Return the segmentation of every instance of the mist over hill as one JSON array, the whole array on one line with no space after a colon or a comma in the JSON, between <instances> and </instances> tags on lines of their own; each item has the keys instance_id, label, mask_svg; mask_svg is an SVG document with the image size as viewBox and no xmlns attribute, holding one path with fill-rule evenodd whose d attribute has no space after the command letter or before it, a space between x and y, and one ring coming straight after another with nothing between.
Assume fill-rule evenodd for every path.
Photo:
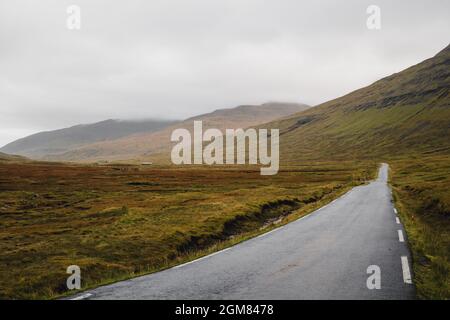
<instances>
[{"instance_id":1,"label":"mist over hill","mask_svg":"<svg viewBox=\"0 0 450 320\"><path fill-rule=\"evenodd\" d=\"M295 103L270 102L260 105L244 105L233 108L219 110L193 117L183 121L162 121L156 120L134 121L108 120L88 125L78 125L73 127L52 131L39 133L15 141L0 149L3 152L23 155L35 159L39 159L63 161L81 161L85 162L101 160L125 160L143 157L157 153L169 150L171 146L170 137L173 130L177 128L191 128L194 120L202 120L205 128L217 128L222 130L226 128L244 128L279 119L307 109L308 105Z\"/></svg>"}]
</instances>

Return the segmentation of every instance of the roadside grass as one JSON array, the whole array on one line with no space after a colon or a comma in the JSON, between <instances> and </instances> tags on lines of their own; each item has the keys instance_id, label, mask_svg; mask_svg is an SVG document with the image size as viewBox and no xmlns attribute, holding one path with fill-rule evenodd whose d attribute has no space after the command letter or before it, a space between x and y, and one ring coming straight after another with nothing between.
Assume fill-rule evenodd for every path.
<instances>
[{"instance_id":1,"label":"roadside grass","mask_svg":"<svg viewBox=\"0 0 450 320\"><path fill-rule=\"evenodd\" d=\"M0 163L0 299L47 299L75 293L66 290L66 267L75 264L81 267L82 285L84 289L164 269L196 258L247 239L304 215L329 202L351 188L375 177L378 166L372 162L347 161L338 163L320 162L282 168L278 175L262 177L257 167L184 167L147 167L127 165L91 166L42 163Z\"/></svg>"},{"instance_id":2,"label":"roadside grass","mask_svg":"<svg viewBox=\"0 0 450 320\"><path fill-rule=\"evenodd\" d=\"M235 245L273 230L298 219L329 203L338 197L344 194L358 184L353 185L349 185L333 193L328 194L319 200L307 204L300 209L292 211L287 215L281 211L282 216L278 219L268 221L262 225L256 221L249 219L247 220L253 225L254 229L249 228L249 224L242 226L248 231L236 230L240 233L233 234L224 240L218 240L210 243L206 246L197 247L193 246L180 251L173 260L167 260L162 263L140 272L135 272L99 281L99 282L90 284L80 290L68 291L55 298L62 298L75 295L86 290L120 281L126 280L171 268L175 266L190 262Z\"/></svg>"},{"instance_id":3,"label":"roadside grass","mask_svg":"<svg viewBox=\"0 0 450 320\"><path fill-rule=\"evenodd\" d=\"M389 162L391 170L391 180L394 198L401 219L406 229L410 246L412 250L413 258L414 281L417 289L417 296L422 299L450 299L450 170L450 156L440 156L416 157L394 160Z\"/></svg>"}]
</instances>

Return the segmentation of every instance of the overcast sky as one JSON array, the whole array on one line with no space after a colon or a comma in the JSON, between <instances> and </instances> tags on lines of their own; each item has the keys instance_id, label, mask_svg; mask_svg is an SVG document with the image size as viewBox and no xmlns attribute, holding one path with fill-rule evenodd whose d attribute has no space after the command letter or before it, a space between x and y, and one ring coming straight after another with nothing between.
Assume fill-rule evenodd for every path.
<instances>
[{"instance_id":1,"label":"overcast sky","mask_svg":"<svg viewBox=\"0 0 450 320\"><path fill-rule=\"evenodd\" d=\"M162 118L177 119L241 104L256 104L272 101L302 102L314 105L342 95L432 56L449 43L450 17L450 0L336 1L262 0L131 0L122 1L76 0L1 0L0 6L0 145L38 131L60 128L80 123L89 123L111 118ZM368 30L366 8L373 3L381 8L381 30ZM67 29L68 5L78 5L81 10L81 30Z\"/></svg>"}]
</instances>

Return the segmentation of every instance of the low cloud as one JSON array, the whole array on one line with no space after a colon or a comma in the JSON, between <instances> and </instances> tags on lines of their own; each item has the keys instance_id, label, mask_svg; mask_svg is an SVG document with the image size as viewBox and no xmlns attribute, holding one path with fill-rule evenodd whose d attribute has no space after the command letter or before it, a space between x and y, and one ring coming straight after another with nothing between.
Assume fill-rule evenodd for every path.
<instances>
[{"instance_id":1,"label":"low cloud","mask_svg":"<svg viewBox=\"0 0 450 320\"><path fill-rule=\"evenodd\" d=\"M274 1L240 0L221 1L199 0L158 0L146 1L130 0L119 3L95 0L71 1L53 0L31 1L3 1L0 5L0 116L1 122L0 145L32 132L113 118L162 118L179 119L220 108L278 100L316 104L344 94L431 56L448 44L450 2L446 1L379 1L375 3L364 1L316 1L305 4L295 0ZM382 30L368 30L366 26L366 9L371 3L381 7ZM67 30L67 7L73 3L81 8L81 30Z\"/></svg>"}]
</instances>

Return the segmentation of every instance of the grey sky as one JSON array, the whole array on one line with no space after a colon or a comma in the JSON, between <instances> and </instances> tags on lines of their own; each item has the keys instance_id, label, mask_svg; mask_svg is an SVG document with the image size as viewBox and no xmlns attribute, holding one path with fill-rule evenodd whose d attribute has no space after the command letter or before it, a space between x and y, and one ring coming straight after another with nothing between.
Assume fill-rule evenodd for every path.
<instances>
[{"instance_id":1,"label":"grey sky","mask_svg":"<svg viewBox=\"0 0 450 320\"><path fill-rule=\"evenodd\" d=\"M305 102L314 105L344 94L434 55L449 43L450 17L450 0L418 1L362 1L236 0L129 0L125 1L73 0L2 0L0 6L0 145L34 132L113 118L183 118L221 108L275 101ZM382 30L368 30L366 26L367 8L371 3L381 7ZM68 30L66 26L67 8L71 3L81 7L81 30Z\"/></svg>"}]
</instances>

